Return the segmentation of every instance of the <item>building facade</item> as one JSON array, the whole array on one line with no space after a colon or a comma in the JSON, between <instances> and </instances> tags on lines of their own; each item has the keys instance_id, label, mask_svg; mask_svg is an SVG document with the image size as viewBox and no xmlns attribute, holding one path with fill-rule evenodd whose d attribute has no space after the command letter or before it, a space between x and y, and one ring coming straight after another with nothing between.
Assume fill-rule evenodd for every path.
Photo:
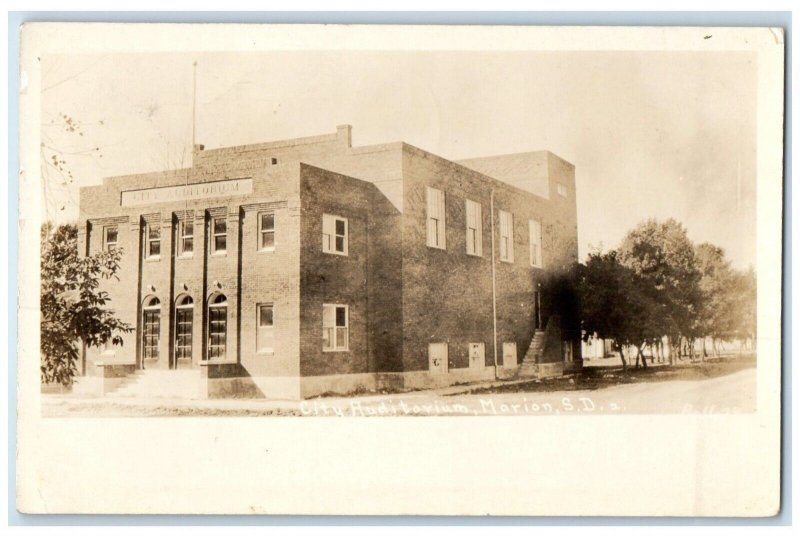
<instances>
[{"instance_id":1,"label":"building facade","mask_svg":"<svg viewBox=\"0 0 800 537\"><path fill-rule=\"evenodd\" d=\"M80 385L93 392L110 393L146 383L147 375L190 387L190 397L245 396L295 399L328 393L347 393L384 388L420 388L524 374L555 374L582 366L577 328L559 326L558 315L540 308L540 285L546 273L578 261L574 166L546 151L453 162L404 143L352 147L350 126L340 126L335 134L210 150L195 146L191 168L107 178L102 185L81 188L79 238L83 254L114 248L123 251L118 280L104 282L116 314L136 328L121 347L85 348Z\"/></svg>"}]
</instances>

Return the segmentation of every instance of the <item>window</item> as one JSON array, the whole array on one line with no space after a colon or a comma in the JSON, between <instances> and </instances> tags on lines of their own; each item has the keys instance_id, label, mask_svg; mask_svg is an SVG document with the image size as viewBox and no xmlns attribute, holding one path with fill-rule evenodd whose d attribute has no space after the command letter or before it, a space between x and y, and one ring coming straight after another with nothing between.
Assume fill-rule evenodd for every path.
<instances>
[{"instance_id":1,"label":"window","mask_svg":"<svg viewBox=\"0 0 800 537\"><path fill-rule=\"evenodd\" d=\"M227 300L224 294L215 294L209 299L208 312L208 340L207 359L212 360L216 359L223 360L226 358L227 313Z\"/></svg>"},{"instance_id":2,"label":"window","mask_svg":"<svg viewBox=\"0 0 800 537\"><path fill-rule=\"evenodd\" d=\"M513 235L513 215L509 212L499 210L500 230L500 261L513 262L514 260Z\"/></svg>"},{"instance_id":3,"label":"window","mask_svg":"<svg viewBox=\"0 0 800 537\"><path fill-rule=\"evenodd\" d=\"M160 257L160 223L156 222L147 224L146 229L146 243L145 247L146 251L145 258L156 259Z\"/></svg>"},{"instance_id":4,"label":"window","mask_svg":"<svg viewBox=\"0 0 800 537\"><path fill-rule=\"evenodd\" d=\"M567 188L564 184L558 183L557 184L557 194L563 197L567 197Z\"/></svg>"},{"instance_id":5,"label":"window","mask_svg":"<svg viewBox=\"0 0 800 537\"><path fill-rule=\"evenodd\" d=\"M110 226L104 228L104 251L110 251L116 249L118 244L118 226Z\"/></svg>"},{"instance_id":6,"label":"window","mask_svg":"<svg viewBox=\"0 0 800 537\"><path fill-rule=\"evenodd\" d=\"M534 220L530 220L529 223L530 257L530 262L533 267L542 267L542 235L541 222Z\"/></svg>"},{"instance_id":7,"label":"window","mask_svg":"<svg viewBox=\"0 0 800 537\"><path fill-rule=\"evenodd\" d=\"M266 353L271 354L274 350L274 306L271 304L259 304L257 307L257 351L260 353Z\"/></svg>"},{"instance_id":8,"label":"window","mask_svg":"<svg viewBox=\"0 0 800 537\"><path fill-rule=\"evenodd\" d=\"M259 250L266 251L270 251L274 250L275 244L275 217L274 213L261 213L259 216Z\"/></svg>"},{"instance_id":9,"label":"window","mask_svg":"<svg viewBox=\"0 0 800 537\"><path fill-rule=\"evenodd\" d=\"M145 300L143 307L142 330L142 357L146 360L158 360L159 356L160 322L160 302L158 298L154 297Z\"/></svg>"},{"instance_id":10,"label":"window","mask_svg":"<svg viewBox=\"0 0 800 537\"><path fill-rule=\"evenodd\" d=\"M191 361L192 357L193 317L193 299L187 295L183 295L176 300L175 321L176 330L175 333L175 360L187 360Z\"/></svg>"},{"instance_id":11,"label":"window","mask_svg":"<svg viewBox=\"0 0 800 537\"><path fill-rule=\"evenodd\" d=\"M344 351L348 350L349 338L349 316L348 307L344 305L337 305L325 304L323 307L323 351Z\"/></svg>"},{"instance_id":12,"label":"window","mask_svg":"<svg viewBox=\"0 0 800 537\"><path fill-rule=\"evenodd\" d=\"M212 235L211 239L212 243L212 253L217 254L222 254L226 253L227 235L227 223L225 217L213 217L211 223L212 231Z\"/></svg>"},{"instance_id":13,"label":"window","mask_svg":"<svg viewBox=\"0 0 800 537\"><path fill-rule=\"evenodd\" d=\"M482 256L482 209L481 204L470 200L466 200L466 252L471 255Z\"/></svg>"},{"instance_id":14,"label":"window","mask_svg":"<svg viewBox=\"0 0 800 537\"><path fill-rule=\"evenodd\" d=\"M181 256L189 257L193 255L193 220L182 220L178 222L178 255Z\"/></svg>"},{"instance_id":15,"label":"window","mask_svg":"<svg viewBox=\"0 0 800 537\"><path fill-rule=\"evenodd\" d=\"M348 221L344 218L327 214L323 214L323 252L339 254L344 255L348 255Z\"/></svg>"},{"instance_id":16,"label":"window","mask_svg":"<svg viewBox=\"0 0 800 537\"><path fill-rule=\"evenodd\" d=\"M443 191L429 187L427 187L427 245L431 247L442 249L446 249L445 236L445 196Z\"/></svg>"}]
</instances>

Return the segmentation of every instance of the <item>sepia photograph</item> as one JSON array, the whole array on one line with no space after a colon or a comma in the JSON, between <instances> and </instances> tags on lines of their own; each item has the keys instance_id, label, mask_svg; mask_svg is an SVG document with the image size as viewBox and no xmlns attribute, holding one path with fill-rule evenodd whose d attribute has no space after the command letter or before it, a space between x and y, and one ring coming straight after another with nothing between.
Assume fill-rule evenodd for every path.
<instances>
[{"instance_id":1,"label":"sepia photograph","mask_svg":"<svg viewBox=\"0 0 800 537\"><path fill-rule=\"evenodd\" d=\"M617 436L617 420L769 420L769 469L779 468L780 282L783 31L775 28L667 28L317 27L205 26L34 24L23 27L23 172L20 205L27 258L20 351L18 355L23 415L55 434L78 427L180 443L184 426L221 434L232 424L251 434L357 427L367 435L389 426L443 428L442 447L493 430L540 430L593 421L589 435ZM51 503L28 500L34 510L71 509L88 512L186 512L183 504L90 502L53 498ZM762 503L729 504L738 517L768 512L777 506L777 475L764 479ZM351 509L316 503L261 503L256 512L351 513ZM696 499L664 508L664 514L720 514L719 505ZM511 501L508 514L562 514L574 510ZM436 514L504 513L460 503L451 510L430 504ZM380 502L351 506L360 513L391 514ZM582 504L580 514L618 514L601 504ZM240 512L241 504L224 503L195 512ZM713 456L691 448L675 448L690 461ZM731 464L738 457L722 455L718 464ZM743 434L731 429L714 438ZM84 28L93 39L77 40Z\"/></svg>"}]
</instances>

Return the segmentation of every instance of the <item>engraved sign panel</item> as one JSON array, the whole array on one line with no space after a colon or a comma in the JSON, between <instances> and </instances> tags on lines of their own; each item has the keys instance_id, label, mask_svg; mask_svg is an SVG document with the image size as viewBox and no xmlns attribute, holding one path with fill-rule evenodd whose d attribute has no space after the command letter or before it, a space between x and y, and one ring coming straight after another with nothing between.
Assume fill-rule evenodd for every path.
<instances>
[{"instance_id":1,"label":"engraved sign panel","mask_svg":"<svg viewBox=\"0 0 800 537\"><path fill-rule=\"evenodd\" d=\"M252 179L248 178L196 183L184 185L125 191L121 192L121 207L131 207L161 203L243 195L251 194L253 190Z\"/></svg>"}]
</instances>

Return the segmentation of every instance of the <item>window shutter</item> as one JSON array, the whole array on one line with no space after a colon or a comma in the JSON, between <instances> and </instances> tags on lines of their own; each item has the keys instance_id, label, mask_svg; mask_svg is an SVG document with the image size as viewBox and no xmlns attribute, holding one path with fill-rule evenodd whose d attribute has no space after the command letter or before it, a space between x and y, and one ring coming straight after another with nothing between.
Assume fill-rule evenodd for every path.
<instances>
[{"instance_id":1,"label":"window shutter","mask_svg":"<svg viewBox=\"0 0 800 537\"><path fill-rule=\"evenodd\" d=\"M323 307L323 327L331 327L335 326L336 314L335 307L327 305Z\"/></svg>"},{"instance_id":2,"label":"window shutter","mask_svg":"<svg viewBox=\"0 0 800 537\"><path fill-rule=\"evenodd\" d=\"M427 216L426 220L427 230L427 246L436 246L436 227L433 219L437 218L436 211L437 202L436 197L436 191L428 186L426 191L427 207Z\"/></svg>"},{"instance_id":3,"label":"window shutter","mask_svg":"<svg viewBox=\"0 0 800 537\"><path fill-rule=\"evenodd\" d=\"M476 254L482 257L482 209L481 204L477 203L473 203L473 219L474 227L476 230Z\"/></svg>"}]
</instances>

